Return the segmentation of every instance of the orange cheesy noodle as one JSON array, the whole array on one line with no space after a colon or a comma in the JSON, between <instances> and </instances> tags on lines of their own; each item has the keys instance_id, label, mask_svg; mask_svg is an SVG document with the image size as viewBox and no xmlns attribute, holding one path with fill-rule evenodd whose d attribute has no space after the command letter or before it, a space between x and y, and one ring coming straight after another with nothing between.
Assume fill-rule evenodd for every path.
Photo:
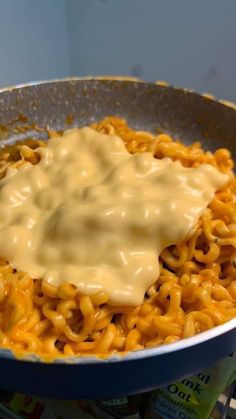
<instances>
[{"instance_id":1,"label":"orange cheesy noodle","mask_svg":"<svg viewBox=\"0 0 236 419\"><path fill-rule=\"evenodd\" d=\"M0 261L0 348L7 348L16 353L33 353L47 356L105 354L149 348L192 336L226 322L236 316L236 205L235 200L236 180L232 170L233 164L229 150L221 148L214 152L205 152L199 142L187 146L165 134L154 135L148 132L136 131L128 127L125 121L114 117L107 117L102 121L92 125L93 129L103 134L117 135L122 139L128 151L133 154L149 151L158 159L168 157L174 161L179 161L185 167L197 167L205 163L216 167L221 173L229 175L229 180L225 186L218 190L187 238L178 245L172 245L164 249L160 256L160 274L154 284L148 288L143 302L138 306L110 304L108 294L104 291L89 295L82 294L75 285L65 282L56 287L46 281L32 278L28 273L13 269L3 257ZM0 178L4 178L8 167L16 168L29 162L35 165L41 160L35 148L46 147L46 143L38 140L28 141L24 144L16 145L1 150L0 159ZM49 137L57 136L57 132L49 131Z\"/></svg>"}]
</instances>

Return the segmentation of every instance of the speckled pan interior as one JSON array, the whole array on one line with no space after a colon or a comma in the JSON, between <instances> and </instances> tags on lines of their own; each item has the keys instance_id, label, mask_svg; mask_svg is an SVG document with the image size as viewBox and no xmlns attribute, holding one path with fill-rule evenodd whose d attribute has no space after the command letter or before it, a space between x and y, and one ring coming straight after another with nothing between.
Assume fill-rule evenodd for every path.
<instances>
[{"instance_id":1,"label":"speckled pan interior","mask_svg":"<svg viewBox=\"0 0 236 419\"><path fill-rule=\"evenodd\" d=\"M64 130L73 126L84 125L97 121L108 115L113 115L124 117L133 128L150 130L154 132L158 129L166 131L179 138L187 144L195 140L202 140L206 148L213 149L221 147L228 147L236 159L236 110L221 104L215 101L197 94L174 88L145 83L111 80L70 80L31 84L0 91L0 138L5 142L11 142L29 136L41 137L45 136L44 128L49 127L56 130Z\"/></svg>"}]
</instances>

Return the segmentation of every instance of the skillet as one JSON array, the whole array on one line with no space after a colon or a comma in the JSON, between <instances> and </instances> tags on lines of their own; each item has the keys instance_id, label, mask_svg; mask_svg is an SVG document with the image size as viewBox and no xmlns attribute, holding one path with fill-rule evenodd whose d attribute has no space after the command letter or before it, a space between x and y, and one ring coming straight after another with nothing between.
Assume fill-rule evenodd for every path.
<instances>
[{"instance_id":1,"label":"skillet","mask_svg":"<svg viewBox=\"0 0 236 419\"><path fill-rule=\"evenodd\" d=\"M155 132L159 129L181 139L187 144L197 140L202 141L205 147L212 150L222 147L228 147L236 160L236 110L197 94L170 87L146 83L113 80L79 79L74 78L49 82L30 83L0 90L0 136L2 145L12 143L29 137L40 138L46 137L46 127L56 130L63 130L76 126L87 125L109 115L114 115L125 118L131 127ZM236 350L236 318L225 324L195 336L172 344L103 359L95 357L60 359L47 364L35 356L26 356L22 359L18 359L8 350L0 350L0 388L17 392L43 397L71 399L86 398L90 399L115 397L143 392L166 385L190 375L196 374Z\"/></svg>"}]
</instances>

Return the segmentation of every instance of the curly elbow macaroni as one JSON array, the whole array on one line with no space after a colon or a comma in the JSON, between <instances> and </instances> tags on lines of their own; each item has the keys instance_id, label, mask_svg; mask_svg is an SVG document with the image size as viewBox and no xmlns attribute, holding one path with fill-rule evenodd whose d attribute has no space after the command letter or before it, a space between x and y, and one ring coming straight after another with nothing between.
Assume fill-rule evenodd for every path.
<instances>
[{"instance_id":1,"label":"curly elbow macaroni","mask_svg":"<svg viewBox=\"0 0 236 419\"><path fill-rule=\"evenodd\" d=\"M115 134L122 138L129 152L138 153L149 150L158 158L169 157L180 162L187 167L196 167L203 163L213 164L222 172L231 174L231 181L217 193L188 238L180 244L165 249L160 256L161 272L155 284L150 287L142 304L136 308L112 306L108 303L109 297L106 293L102 292L89 296L79 294L75 286L67 283L56 288L42 281L32 279L26 272L16 272L5 260L0 260L0 348L9 348L18 353L24 352L56 356L112 353L147 348L189 337L223 323L235 317L236 313L236 208L235 200L236 180L232 171L233 163L228 149L220 149L214 153L202 151L200 142L187 146L165 134L155 135L141 131L135 131L128 127L123 120L113 117L109 117L91 127L102 133ZM46 144L37 140L2 150L0 157L0 177L4 176L8 165L19 166L28 161L35 164L40 160L34 149ZM57 135L54 131L48 135Z\"/></svg>"}]
</instances>

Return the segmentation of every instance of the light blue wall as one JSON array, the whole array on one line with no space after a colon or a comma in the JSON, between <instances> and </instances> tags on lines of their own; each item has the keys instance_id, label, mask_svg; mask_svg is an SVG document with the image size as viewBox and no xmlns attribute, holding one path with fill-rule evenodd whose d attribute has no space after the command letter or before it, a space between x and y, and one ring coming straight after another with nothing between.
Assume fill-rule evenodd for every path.
<instances>
[{"instance_id":1,"label":"light blue wall","mask_svg":"<svg viewBox=\"0 0 236 419\"><path fill-rule=\"evenodd\" d=\"M117 74L136 75L148 80L166 80L175 85L190 87L200 91L210 91L221 97L236 100L236 0L88 0L67 0L67 6L68 10L70 43L72 47L72 70L74 75L89 74Z\"/></svg>"},{"instance_id":2,"label":"light blue wall","mask_svg":"<svg viewBox=\"0 0 236 419\"><path fill-rule=\"evenodd\" d=\"M0 0L0 86L20 83L26 81L44 79L64 76L71 73L70 56L68 45L67 16L65 10L65 0Z\"/></svg>"},{"instance_id":3,"label":"light blue wall","mask_svg":"<svg viewBox=\"0 0 236 419\"><path fill-rule=\"evenodd\" d=\"M0 0L0 86L34 80L77 75L116 74L133 75L149 80L164 79L174 85L189 87L199 91L207 91L227 99L236 100L236 0L65 0Z\"/></svg>"}]
</instances>

